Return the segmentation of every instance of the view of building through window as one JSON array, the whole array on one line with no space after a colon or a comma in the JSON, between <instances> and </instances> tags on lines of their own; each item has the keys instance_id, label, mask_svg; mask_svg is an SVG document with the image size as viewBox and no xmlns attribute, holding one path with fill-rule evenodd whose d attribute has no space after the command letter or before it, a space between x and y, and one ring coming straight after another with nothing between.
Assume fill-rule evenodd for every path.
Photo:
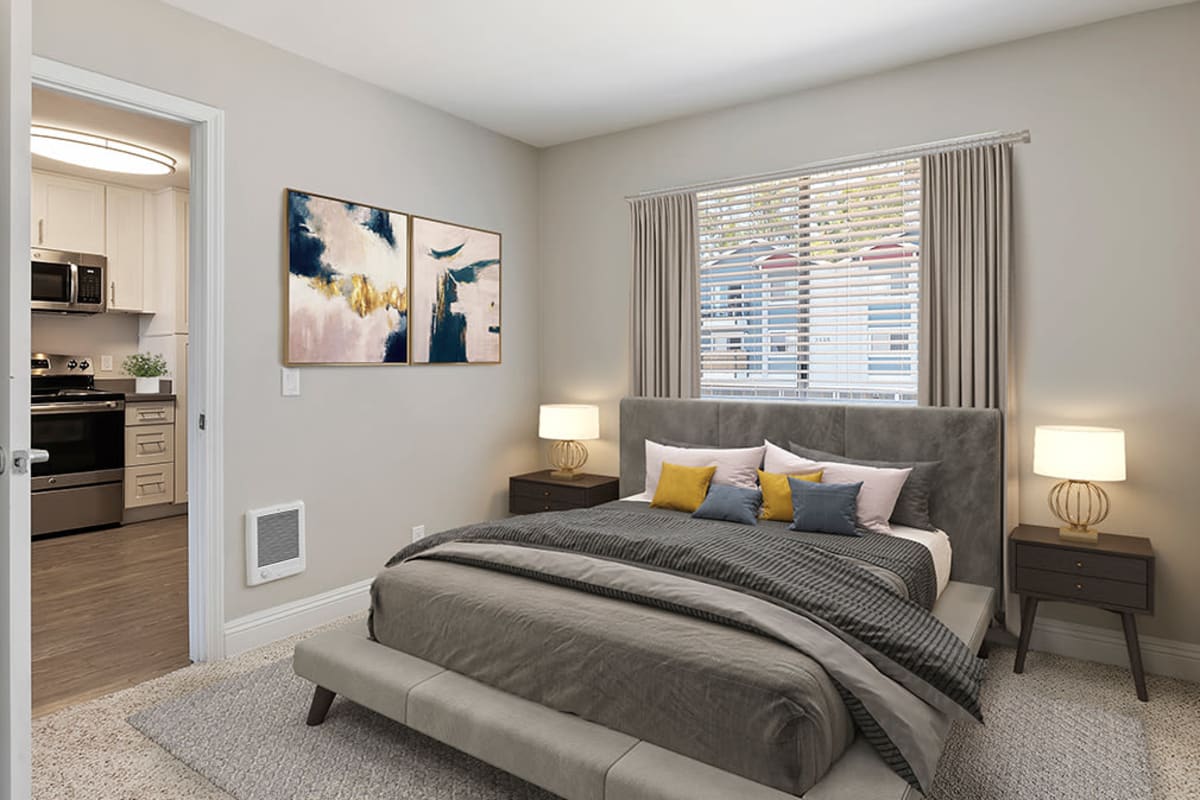
<instances>
[{"instance_id":1,"label":"view of building through window","mask_svg":"<svg viewBox=\"0 0 1200 800\"><path fill-rule=\"evenodd\" d=\"M917 386L917 314L920 231L920 162L915 159L813 174L713 190L698 194L701 302L701 394L705 397L746 397L915 403Z\"/></svg>"}]
</instances>

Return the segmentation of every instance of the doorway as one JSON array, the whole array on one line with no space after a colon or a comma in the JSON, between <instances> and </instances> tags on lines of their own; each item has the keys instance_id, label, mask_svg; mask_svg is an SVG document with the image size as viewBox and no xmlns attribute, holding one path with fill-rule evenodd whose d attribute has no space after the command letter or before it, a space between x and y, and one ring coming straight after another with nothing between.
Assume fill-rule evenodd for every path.
<instances>
[{"instance_id":1,"label":"doorway","mask_svg":"<svg viewBox=\"0 0 1200 800\"><path fill-rule=\"evenodd\" d=\"M126 406L126 443L144 433L146 458L134 466L152 474L136 488L125 485L124 529L143 535L143 547L157 539L163 553L181 546L186 550L186 575L176 586L186 584L187 658L192 661L218 660L224 656L223 607L223 514L221 482L223 271L223 111L202 104L37 56L31 61L34 92L48 91L73 102L89 102L107 110L139 115L153 122L185 127L190 158L190 183L185 197L179 187L161 187L141 196L143 210L152 205L159 219L171 218L173 242L186 241L176 258L187 265L170 273L178 283L152 300L149 284L144 284L140 308L128 292L114 301L136 319L139 333L138 351L161 355L174 375L170 387L162 383L163 394L182 394L186 401L169 409L153 396ZM161 454L169 435L187 455L181 462L167 461ZM162 308L168 297L177 304L172 315L143 313L152 308ZM126 192L120 196L136 209L139 194ZM187 510L185 515L160 513L170 504ZM120 351L109 346L112 363L114 378ZM168 257L148 238L142 243L155 248L155 259ZM130 538L130 553L138 553L139 543ZM137 405L149 415L139 423ZM139 481L127 464L125 477ZM12 590L29 592L29 585ZM163 413L170 416L169 431Z\"/></svg>"},{"instance_id":2,"label":"doorway","mask_svg":"<svg viewBox=\"0 0 1200 800\"><path fill-rule=\"evenodd\" d=\"M31 329L31 445L49 453L49 460L33 465L31 507L32 710L34 718L150 679L190 664L188 630L187 358L189 337L187 307L190 126L34 85L32 93L31 237L34 269Z\"/></svg>"}]
</instances>

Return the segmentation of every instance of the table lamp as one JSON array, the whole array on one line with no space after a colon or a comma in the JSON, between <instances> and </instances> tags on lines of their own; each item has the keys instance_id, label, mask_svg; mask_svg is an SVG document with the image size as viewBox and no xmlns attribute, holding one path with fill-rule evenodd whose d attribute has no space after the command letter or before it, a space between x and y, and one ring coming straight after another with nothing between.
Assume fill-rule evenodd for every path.
<instances>
[{"instance_id":1,"label":"table lamp","mask_svg":"<svg viewBox=\"0 0 1200 800\"><path fill-rule=\"evenodd\" d=\"M588 456L587 450L580 440L599 439L599 407L594 405L568 404L546 404L540 406L539 421L539 438L555 440L550 449L550 462L556 469L550 474L555 478L569 480L578 478L578 471L586 463Z\"/></svg>"},{"instance_id":2,"label":"table lamp","mask_svg":"<svg viewBox=\"0 0 1200 800\"><path fill-rule=\"evenodd\" d=\"M1110 428L1075 426L1037 426L1035 430L1033 470L1035 474L1063 479L1051 489L1048 500L1052 513L1066 525L1059 528L1060 538L1095 543L1099 539L1095 526L1108 516L1109 500L1106 492L1092 481L1122 481L1126 479L1124 430Z\"/></svg>"}]
</instances>

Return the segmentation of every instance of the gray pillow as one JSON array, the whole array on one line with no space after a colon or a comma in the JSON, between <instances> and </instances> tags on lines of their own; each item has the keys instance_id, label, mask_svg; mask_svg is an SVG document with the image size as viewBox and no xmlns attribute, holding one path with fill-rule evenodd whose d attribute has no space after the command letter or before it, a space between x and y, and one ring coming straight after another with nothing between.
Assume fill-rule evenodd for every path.
<instances>
[{"instance_id":1,"label":"gray pillow","mask_svg":"<svg viewBox=\"0 0 1200 800\"><path fill-rule=\"evenodd\" d=\"M695 518L729 521L742 524L756 525L762 502L762 491L728 485L712 484L704 501L692 515Z\"/></svg>"},{"instance_id":2,"label":"gray pillow","mask_svg":"<svg viewBox=\"0 0 1200 800\"><path fill-rule=\"evenodd\" d=\"M791 488L794 515L791 530L809 532L818 532L851 536L862 536L856 524L857 498L863 483L841 484L816 483L789 477L788 481Z\"/></svg>"},{"instance_id":3,"label":"gray pillow","mask_svg":"<svg viewBox=\"0 0 1200 800\"><path fill-rule=\"evenodd\" d=\"M923 530L932 530L936 528L931 519L931 496L941 461L896 462L852 458L804 447L789 441L789 450L798 456L816 461L857 464L870 467L912 469L898 497L890 518L893 523Z\"/></svg>"}]
</instances>

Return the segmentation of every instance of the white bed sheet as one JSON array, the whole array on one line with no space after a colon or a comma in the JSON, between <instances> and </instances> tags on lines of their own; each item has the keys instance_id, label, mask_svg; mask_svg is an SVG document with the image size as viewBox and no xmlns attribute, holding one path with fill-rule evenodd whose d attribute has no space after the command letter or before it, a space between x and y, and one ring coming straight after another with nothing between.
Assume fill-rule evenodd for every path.
<instances>
[{"instance_id":1,"label":"white bed sheet","mask_svg":"<svg viewBox=\"0 0 1200 800\"><path fill-rule=\"evenodd\" d=\"M930 551L933 560L937 585L937 593L939 597L945 589L950 579L952 559L952 547L948 535L940 529L930 531L892 524L892 535L911 540L923 545ZM635 502L649 502L651 498L643 492L620 499Z\"/></svg>"}]
</instances>

